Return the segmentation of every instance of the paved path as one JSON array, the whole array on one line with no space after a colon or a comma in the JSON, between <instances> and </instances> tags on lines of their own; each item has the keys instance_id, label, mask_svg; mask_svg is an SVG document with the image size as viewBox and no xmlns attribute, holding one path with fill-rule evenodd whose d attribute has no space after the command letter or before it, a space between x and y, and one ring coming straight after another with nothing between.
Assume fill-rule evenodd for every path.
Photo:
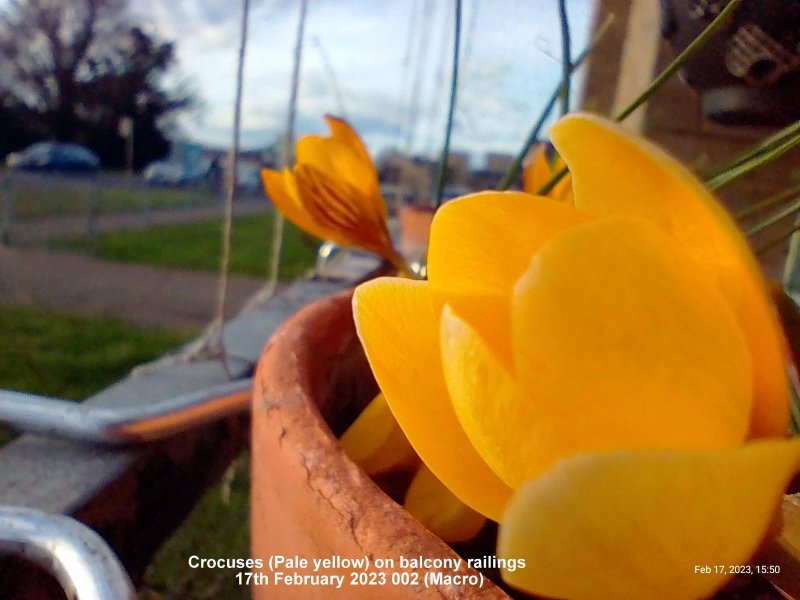
<instances>
[{"instance_id":1,"label":"paved path","mask_svg":"<svg viewBox=\"0 0 800 600\"><path fill-rule=\"evenodd\" d=\"M217 275L209 273L100 260L84 255L60 251L23 250L0 247L0 304L34 306L71 314L112 317L137 326L178 330L199 329L208 324L213 316L216 304ZM227 315L233 315L264 282L261 278L233 276L229 279Z\"/></svg>"}]
</instances>

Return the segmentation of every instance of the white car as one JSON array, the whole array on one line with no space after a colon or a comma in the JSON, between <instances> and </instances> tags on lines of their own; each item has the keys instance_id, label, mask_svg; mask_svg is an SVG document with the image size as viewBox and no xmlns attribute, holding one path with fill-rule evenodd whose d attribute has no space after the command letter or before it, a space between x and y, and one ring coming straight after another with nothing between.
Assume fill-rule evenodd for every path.
<instances>
[{"instance_id":1,"label":"white car","mask_svg":"<svg viewBox=\"0 0 800 600\"><path fill-rule=\"evenodd\" d=\"M148 165L143 172L143 177L146 183L153 185L178 186L182 185L185 180L185 172L183 166L177 163L169 161L157 161Z\"/></svg>"}]
</instances>

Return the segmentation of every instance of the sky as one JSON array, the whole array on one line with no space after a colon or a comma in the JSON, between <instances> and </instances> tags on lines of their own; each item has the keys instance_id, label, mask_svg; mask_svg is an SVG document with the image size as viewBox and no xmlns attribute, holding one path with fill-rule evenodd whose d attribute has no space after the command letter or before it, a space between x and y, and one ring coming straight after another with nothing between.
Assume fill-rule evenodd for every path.
<instances>
[{"instance_id":1,"label":"sky","mask_svg":"<svg viewBox=\"0 0 800 600\"><path fill-rule=\"evenodd\" d=\"M431 156L440 154L443 142L452 66L454 2L450 0L308 0L298 102L297 135L326 132L323 114L343 115L355 126L374 156L390 149ZM451 150L470 152L477 167L486 152L517 153L561 75L561 36L556 0L463 0L461 52L458 93ZM233 0L130 0L131 13L164 39L175 40L178 60L171 81L187 81L201 101L199 108L181 116L179 124L184 139L216 147L231 146L236 69L242 4ZM300 0L251 0L245 70L241 141L244 148L262 148L276 141L286 129L293 58L300 7ZM592 0L568 0L573 57L585 47L592 18Z\"/></svg>"}]
</instances>

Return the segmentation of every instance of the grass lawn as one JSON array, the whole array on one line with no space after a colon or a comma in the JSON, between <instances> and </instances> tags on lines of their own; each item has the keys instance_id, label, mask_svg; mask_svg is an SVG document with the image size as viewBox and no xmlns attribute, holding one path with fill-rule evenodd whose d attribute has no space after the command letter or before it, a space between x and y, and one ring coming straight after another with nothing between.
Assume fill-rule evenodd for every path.
<instances>
[{"instance_id":1,"label":"grass lawn","mask_svg":"<svg viewBox=\"0 0 800 600\"><path fill-rule=\"evenodd\" d=\"M114 320L72 317L34 309L0 306L0 330L3 342L0 346L0 387L71 399L81 399L119 380L137 365L155 358L188 340L188 336L169 332L139 329Z\"/></svg>"},{"instance_id":2,"label":"grass lawn","mask_svg":"<svg viewBox=\"0 0 800 600\"><path fill-rule=\"evenodd\" d=\"M11 189L14 216L20 219L29 219L49 216L84 215L89 206L94 206L101 213L108 213L176 207L198 206L219 204L221 200L219 194L200 189L184 188L150 188L142 186L132 187L98 184L90 180L71 182L66 183L62 180L51 181L44 176L40 179L27 179L13 182Z\"/></svg>"},{"instance_id":3,"label":"grass lawn","mask_svg":"<svg viewBox=\"0 0 800 600\"><path fill-rule=\"evenodd\" d=\"M71 317L33 309L0 306L0 331L4 342L0 346L0 388L10 389L73 399L81 399L121 379L132 367L157 357L188 340L188 335L152 330L143 330L112 320ZM189 569L186 562L191 554L207 557L247 557L249 553L248 509L249 503L249 462L245 456L236 461L229 472L231 476L227 485L218 485L207 493L182 528L166 542L148 569L139 593L142 600L160 600L243 599L250 597L249 588L236 586L233 572ZM10 439L6 432L0 431L0 444Z\"/></svg>"},{"instance_id":4,"label":"grass lawn","mask_svg":"<svg viewBox=\"0 0 800 600\"><path fill-rule=\"evenodd\" d=\"M246 559L250 555L249 542L249 456L240 456L230 467L225 482L209 490L180 529L163 545L145 572L139 591L139 600L249 600L252 596L250 586L239 586L235 580L236 570L190 569L187 563L189 556L196 555L202 557Z\"/></svg>"},{"instance_id":5,"label":"grass lawn","mask_svg":"<svg viewBox=\"0 0 800 600\"><path fill-rule=\"evenodd\" d=\"M141 231L125 231L103 234L95 244L85 240L58 241L57 246L89 252L106 259L151 264L163 266L212 271L219 271L222 224L221 219L195 223L159 226ZM231 273L261 277L267 277L271 241L273 214L264 214L236 217L233 224ZM284 242L279 277L285 280L292 279L302 275L314 264L319 241L287 222L284 233Z\"/></svg>"}]
</instances>

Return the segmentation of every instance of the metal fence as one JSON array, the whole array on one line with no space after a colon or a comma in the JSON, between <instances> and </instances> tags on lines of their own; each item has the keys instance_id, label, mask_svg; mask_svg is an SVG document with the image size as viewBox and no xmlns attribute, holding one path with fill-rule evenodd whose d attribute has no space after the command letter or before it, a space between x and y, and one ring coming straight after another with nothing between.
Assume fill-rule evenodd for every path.
<instances>
[{"instance_id":1,"label":"metal fence","mask_svg":"<svg viewBox=\"0 0 800 600\"><path fill-rule=\"evenodd\" d=\"M178 186L162 186L150 185L139 176L105 172L89 175L74 175L22 172L7 170L0 174L0 243L4 245L18 245L33 244L50 240L81 237L93 238L103 231L143 228L154 224L216 218L220 215L223 198L222 192L213 185L204 183ZM263 203L263 193L258 188L244 187L238 191L243 205Z\"/></svg>"}]
</instances>

